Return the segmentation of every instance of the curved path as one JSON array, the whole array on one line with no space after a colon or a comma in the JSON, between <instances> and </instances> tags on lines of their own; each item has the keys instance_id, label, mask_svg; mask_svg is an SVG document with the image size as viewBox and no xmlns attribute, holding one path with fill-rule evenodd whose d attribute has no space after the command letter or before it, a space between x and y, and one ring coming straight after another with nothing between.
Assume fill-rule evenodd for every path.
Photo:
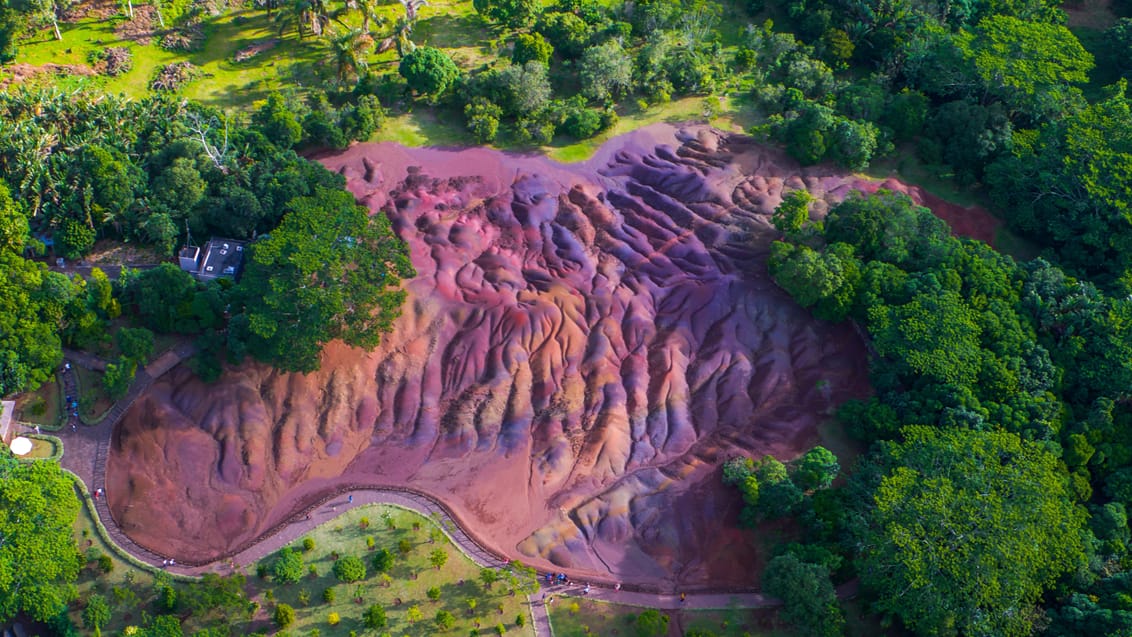
<instances>
[{"instance_id":1,"label":"curved path","mask_svg":"<svg viewBox=\"0 0 1132 637\"><path fill-rule=\"evenodd\" d=\"M195 577L207 572L228 572L253 563L298 540L313 529L352 507L373 504L389 504L409 509L436 520L457 547L481 567L505 568L508 559L475 539L455 515L440 501L427 494L409 489L343 483L332 493L268 532L237 553L205 563L167 567L174 573ZM556 585L540 577L543 590L529 597L533 628L538 637L551 637L547 606L558 595L586 595L599 600L657 609L716 609L733 607L760 608L777 606L777 600L749 591L693 591L682 600L677 592L592 579ZM59 435L65 437L65 452L60 464L84 481L91 493L104 492L107 456L114 427L126 411L153 381L192 355L195 347L189 342L184 342L169 350L143 369L138 370L135 380L126 396L115 404L100 421L93 425L84 425L73 412ZM122 532L103 497L94 497L95 512L117 546L139 560L160 567L167 558L137 544ZM67 367L63 372L64 387L69 395L78 396L74 371ZM98 365L93 357L67 352L67 361L90 368ZM853 586L842 586L838 591L840 598L850 597L855 592Z\"/></svg>"}]
</instances>

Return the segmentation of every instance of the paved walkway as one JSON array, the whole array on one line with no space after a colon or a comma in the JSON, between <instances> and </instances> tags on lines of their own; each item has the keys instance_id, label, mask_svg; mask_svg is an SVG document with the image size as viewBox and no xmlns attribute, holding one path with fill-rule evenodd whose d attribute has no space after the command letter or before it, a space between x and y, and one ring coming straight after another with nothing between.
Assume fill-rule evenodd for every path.
<instances>
[{"instance_id":1,"label":"paved walkway","mask_svg":"<svg viewBox=\"0 0 1132 637\"><path fill-rule=\"evenodd\" d=\"M208 572L224 573L250 565L283 547L294 543L313 529L353 507L379 503L401 506L436 520L459 548L481 567L506 567L507 558L478 541L447 507L429 495L409 489L342 483L335 491L270 531L236 554L200 564L176 564L168 569L179 574L195 576ZM537 637L552 637L546 605L559 596L587 596L594 599L643 607L673 610L680 609L763 608L777 606L777 600L750 591L728 592L696 591L687 593L684 600L675 592L660 592L639 586L620 586L614 582L590 579L550 585L540 574L542 590L529 597L532 625ZM92 493L105 489L106 462L114 426L138 397L158 378L194 353L192 342L184 342L164 354L138 373L127 395L110 409L104 418L94 425L83 425L72 411L66 426L57 433L65 439L65 452L61 465L80 477ZM115 543L136 558L158 567L168 558L138 545L120 530L103 497L95 497L95 511ZM78 390L73 369L67 368L62 373L66 394L77 397ZM68 352L68 361L88 367L97 367L97 361L88 356L73 356ZM839 597L849 597L856 591L851 585L838 589Z\"/></svg>"}]
</instances>

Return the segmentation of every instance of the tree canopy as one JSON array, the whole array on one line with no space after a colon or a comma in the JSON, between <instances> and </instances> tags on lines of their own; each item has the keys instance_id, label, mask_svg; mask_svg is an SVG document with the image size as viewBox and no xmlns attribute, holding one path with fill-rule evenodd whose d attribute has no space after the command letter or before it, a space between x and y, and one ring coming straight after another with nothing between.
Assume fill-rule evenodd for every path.
<instances>
[{"instance_id":1,"label":"tree canopy","mask_svg":"<svg viewBox=\"0 0 1132 637\"><path fill-rule=\"evenodd\" d=\"M244 315L237 325L252 354L284 370L309 372L318 368L321 346L334 339L340 339L352 346L374 349L399 313L405 293L398 288L401 278L414 275L404 243L393 234L388 218L383 214L370 215L346 191L323 189L311 197L297 197L287 205L284 219L277 229L251 246L249 260L238 291Z\"/></svg>"},{"instance_id":2,"label":"tree canopy","mask_svg":"<svg viewBox=\"0 0 1132 637\"><path fill-rule=\"evenodd\" d=\"M71 479L64 474L57 463L49 461L17 462L5 449L0 454L0 576L0 589L6 592L0 596L0 623L5 623L20 612L37 621L45 622L62 612L77 595L75 585L83 560L72 538L73 528L80 507Z\"/></svg>"},{"instance_id":3,"label":"tree canopy","mask_svg":"<svg viewBox=\"0 0 1132 637\"><path fill-rule=\"evenodd\" d=\"M1041 595L1060 576L1085 565L1083 537L1085 511L1074 503L1056 457L1039 446L1010 433L910 427L903 431L904 442L889 444L876 460L881 476L862 541L864 547L860 570L862 584L877 594L877 610L899 618L920 634L1027 635L1032 632L1031 610Z\"/></svg>"}]
</instances>

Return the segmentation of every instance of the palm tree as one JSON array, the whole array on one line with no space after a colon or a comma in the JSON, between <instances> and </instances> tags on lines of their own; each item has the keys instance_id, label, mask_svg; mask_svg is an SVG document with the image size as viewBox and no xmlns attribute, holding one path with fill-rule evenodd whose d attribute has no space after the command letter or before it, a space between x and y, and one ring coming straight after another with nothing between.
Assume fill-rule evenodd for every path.
<instances>
[{"instance_id":1,"label":"palm tree","mask_svg":"<svg viewBox=\"0 0 1132 637\"><path fill-rule=\"evenodd\" d=\"M374 41L367 31L363 29L354 29L332 39L332 57L337 69L337 76L340 83L345 83L351 80L355 82L366 74L368 67L367 53L374 47Z\"/></svg>"},{"instance_id":2,"label":"palm tree","mask_svg":"<svg viewBox=\"0 0 1132 637\"><path fill-rule=\"evenodd\" d=\"M378 0L354 0L348 0L348 8L356 8L349 5L356 5L357 10L361 13L362 19L362 30L367 34L371 32L371 20L381 21L381 18L376 14L378 4Z\"/></svg>"},{"instance_id":3,"label":"palm tree","mask_svg":"<svg viewBox=\"0 0 1132 637\"><path fill-rule=\"evenodd\" d=\"M290 28L294 27L301 41L304 36L304 29L306 25L307 13L310 7L310 0L291 0L279 4L273 20L279 27L280 36Z\"/></svg>"},{"instance_id":4,"label":"palm tree","mask_svg":"<svg viewBox=\"0 0 1132 637\"><path fill-rule=\"evenodd\" d=\"M420 7L428 4L426 0L400 0L406 14L397 20L393 27L391 35L382 40L377 51L381 53L395 47L399 55L403 57L414 50L415 46L410 38L413 25L417 17L417 12Z\"/></svg>"}]
</instances>

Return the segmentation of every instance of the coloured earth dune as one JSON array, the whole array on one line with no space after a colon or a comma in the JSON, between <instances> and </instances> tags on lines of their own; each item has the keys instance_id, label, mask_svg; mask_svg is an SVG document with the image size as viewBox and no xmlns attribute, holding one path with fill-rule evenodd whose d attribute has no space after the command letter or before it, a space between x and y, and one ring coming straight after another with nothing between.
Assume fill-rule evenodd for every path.
<instances>
[{"instance_id":1,"label":"coloured earth dune","mask_svg":"<svg viewBox=\"0 0 1132 637\"><path fill-rule=\"evenodd\" d=\"M844 399L868 394L865 347L851 326L817 322L771 282L764 261L774 234L768 219L785 189L808 188L820 198L815 215L854 189L907 188L821 169L806 169L745 137L704 128L663 125L614 139L587 163L563 166L542 158L482 150L409 149L390 144L363 144L319 160L345 177L359 201L389 218L409 246L418 276L407 282L408 299L393 332L371 353L332 343L324 352L321 371L307 375L282 373L252 362L229 370L215 384L204 384L180 367L157 381L131 408L116 430L108 463L107 492L114 518L137 543L188 561L230 555L321 497L346 485L404 485L428 492L451 507L471 532L500 552L532 564L628 582L668 582L688 585L754 585L757 560L749 534L738 529L739 498L721 484L719 464L738 453L794 458L818 441L817 427ZM993 233L974 213L926 199L963 232Z\"/></svg>"}]
</instances>

